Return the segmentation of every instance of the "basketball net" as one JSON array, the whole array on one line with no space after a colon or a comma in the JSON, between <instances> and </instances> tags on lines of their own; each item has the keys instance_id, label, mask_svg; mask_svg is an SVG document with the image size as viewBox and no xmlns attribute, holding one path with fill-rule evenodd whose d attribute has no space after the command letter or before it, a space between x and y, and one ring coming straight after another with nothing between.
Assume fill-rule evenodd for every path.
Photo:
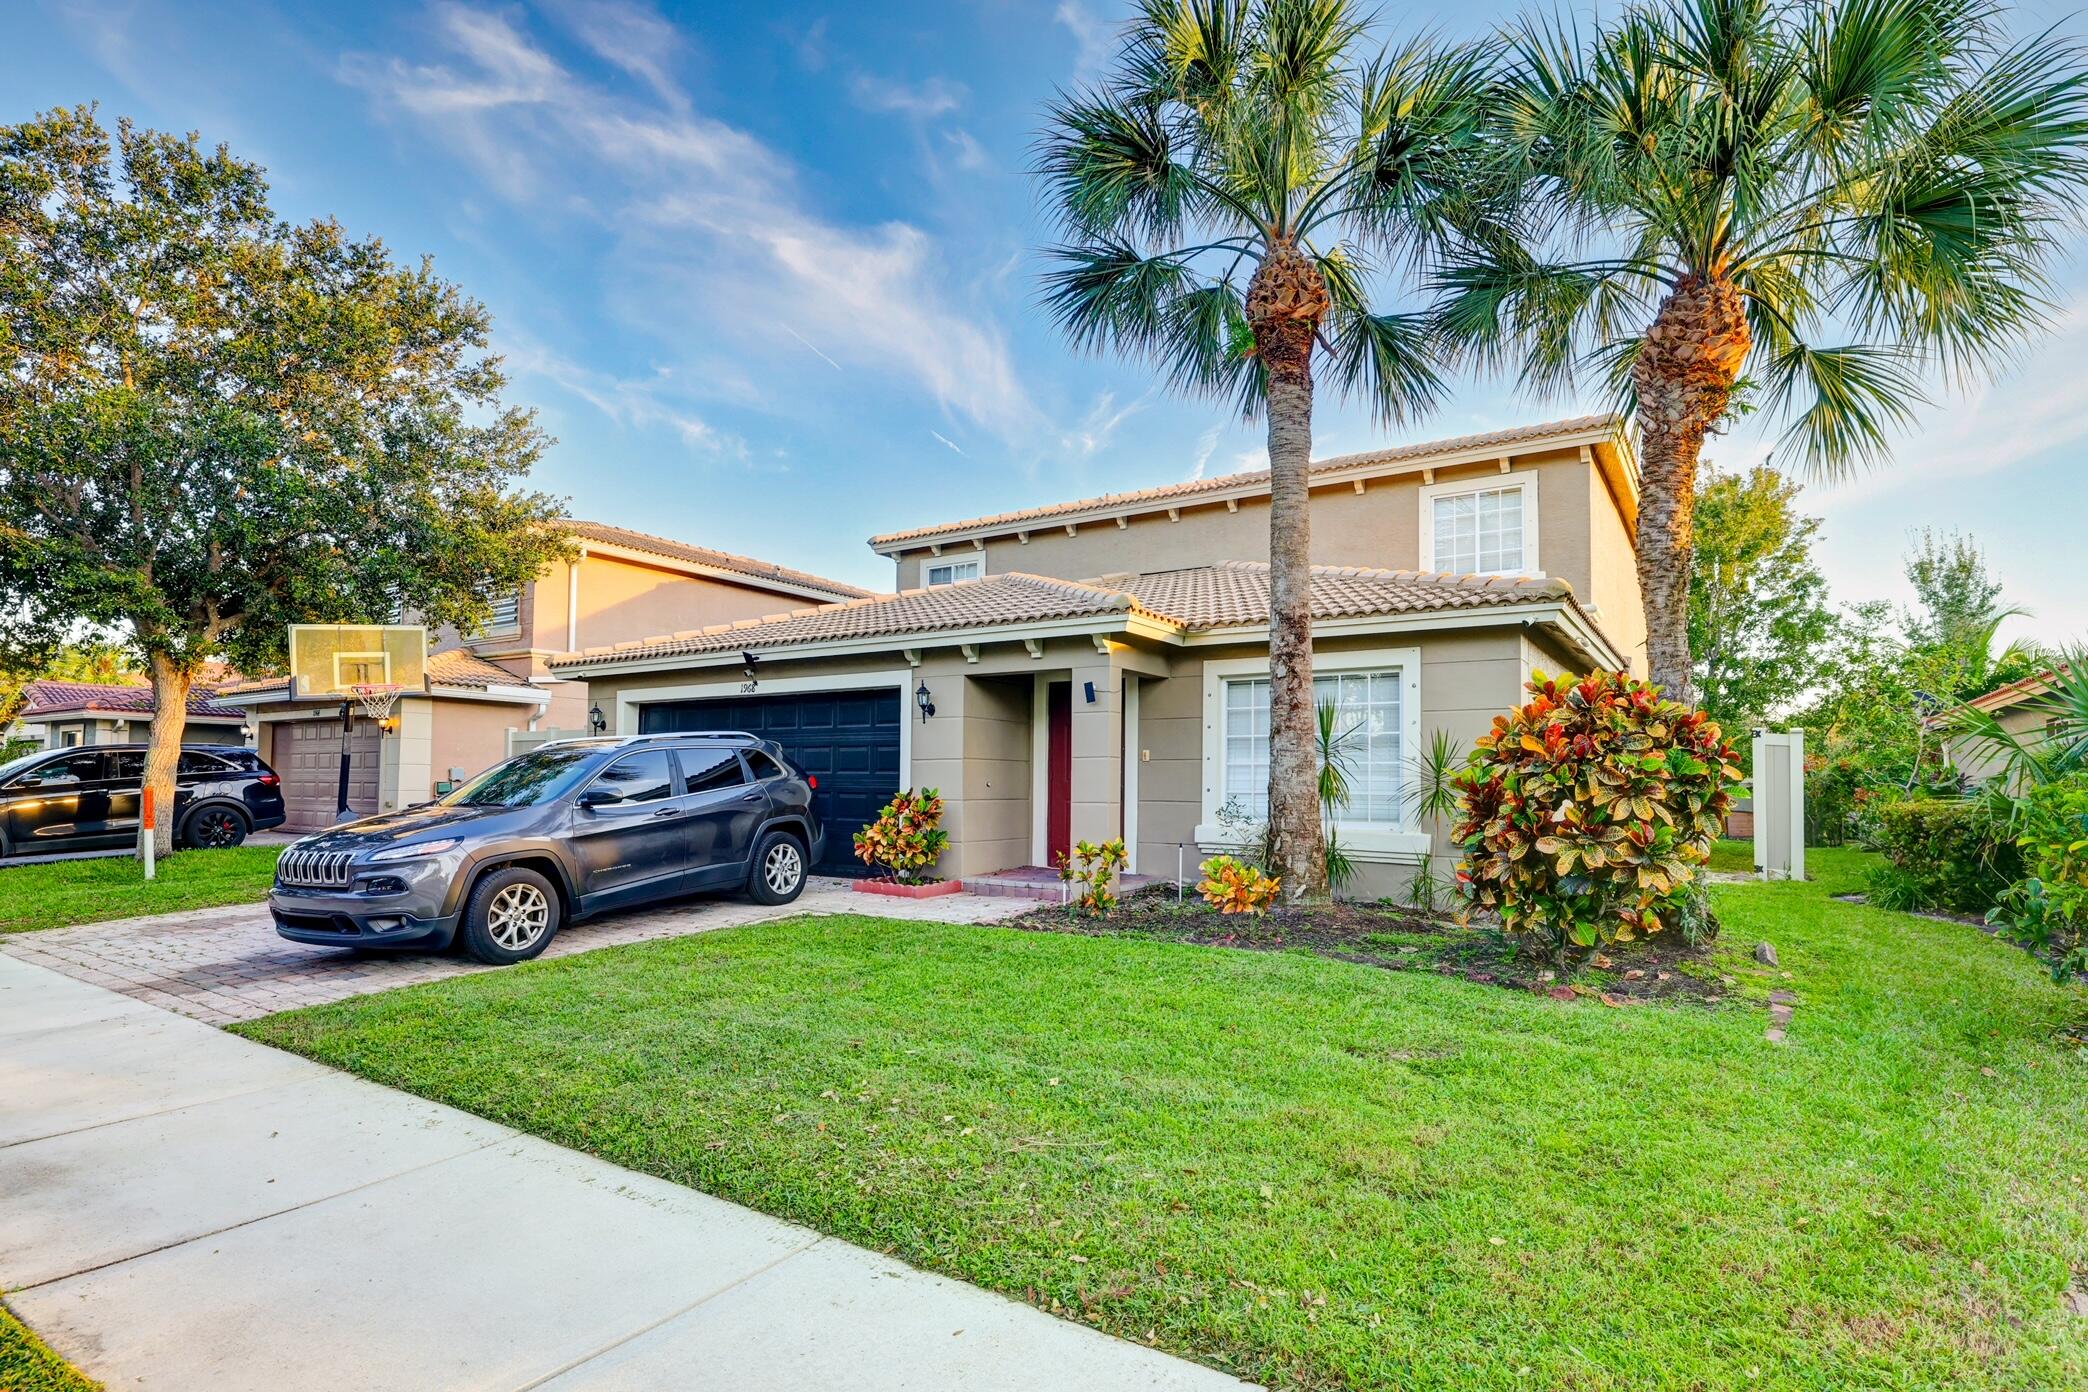
<instances>
[{"instance_id":1,"label":"basketball net","mask_svg":"<svg viewBox=\"0 0 2088 1392\"><path fill-rule=\"evenodd\" d=\"M396 684L355 684L346 688L355 698L365 716L381 723L391 716L403 687Z\"/></svg>"}]
</instances>

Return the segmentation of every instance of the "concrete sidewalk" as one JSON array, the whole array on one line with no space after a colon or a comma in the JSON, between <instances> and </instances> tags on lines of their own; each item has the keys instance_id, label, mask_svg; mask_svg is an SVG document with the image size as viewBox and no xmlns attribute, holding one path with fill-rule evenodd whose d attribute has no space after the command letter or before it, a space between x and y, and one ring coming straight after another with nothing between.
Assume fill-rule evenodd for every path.
<instances>
[{"instance_id":1,"label":"concrete sidewalk","mask_svg":"<svg viewBox=\"0 0 2088 1392\"><path fill-rule=\"evenodd\" d=\"M0 957L0 1285L16 1312L87 1373L115 1387L153 1389L608 1389L1239 1389L1234 1380L797 1227L331 1070L40 967Z\"/></svg>"}]
</instances>

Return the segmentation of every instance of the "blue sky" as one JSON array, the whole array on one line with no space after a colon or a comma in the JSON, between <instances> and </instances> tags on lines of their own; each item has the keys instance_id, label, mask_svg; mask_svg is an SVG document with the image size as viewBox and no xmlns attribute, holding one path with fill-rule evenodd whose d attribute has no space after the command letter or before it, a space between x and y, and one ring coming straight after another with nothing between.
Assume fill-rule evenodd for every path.
<instances>
[{"instance_id":1,"label":"blue sky","mask_svg":"<svg viewBox=\"0 0 2088 1392\"><path fill-rule=\"evenodd\" d=\"M423 254L492 309L515 400L534 405L558 441L536 477L584 515L888 587L891 568L863 544L873 532L1261 465L1261 436L1209 403L1166 396L1142 364L1075 357L1036 308L1038 248L1050 236L1023 171L1044 101L1102 64L1120 8L1103 0L977 0L973 3L646 4L627 0L280 4L17 0L0 15L0 122L81 100L160 128L195 129L268 166L281 215L331 216L411 257ZM1925 413L1889 468L1806 496L1825 521L1824 559L1838 598L1904 598L1899 561L1917 527L1959 528L1982 542L2040 637L2088 637L2081 520L2088 515L2088 407L2082 387L2088 267L2065 267L2070 298L2057 333L2003 381ZM1597 399L1524 401L1498 383L1472 380L1404 440L1453 435L1598 409ZM1476 0L1455 10L1384 5L1384 32L1491 26L1512 7ZM1334 454L1388 442L1363 413L1327 400L1318 415L1318 453ZM1759 459L1768 447L1744 428L1709 452L1728 465ZM2061 5L2035 0L2018 10L2023 30L2062 20Z\"/></svg>"}]
</instances>

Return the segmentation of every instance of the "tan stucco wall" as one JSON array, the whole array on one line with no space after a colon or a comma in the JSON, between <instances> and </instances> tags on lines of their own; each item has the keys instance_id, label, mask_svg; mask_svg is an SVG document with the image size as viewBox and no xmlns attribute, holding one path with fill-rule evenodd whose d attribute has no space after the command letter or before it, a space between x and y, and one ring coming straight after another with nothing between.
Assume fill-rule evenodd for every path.
<instances>
[{"instance_id":1,"label":"tan stucco wall","mask_svg":"<svg viewBox=\"0 0 2088 1392\"><path fill-rule=\"evenodd\" d=\"M1956 737L1949 737L1946 743L1948 755L1961 773L1975 783L1983 783L2002 771L2002 761L1975 743ZM2002 711L1996 719L2002 728L2028 746L2044 736L2051 712L2026 704Z\"/></svg>"}]
</instances>

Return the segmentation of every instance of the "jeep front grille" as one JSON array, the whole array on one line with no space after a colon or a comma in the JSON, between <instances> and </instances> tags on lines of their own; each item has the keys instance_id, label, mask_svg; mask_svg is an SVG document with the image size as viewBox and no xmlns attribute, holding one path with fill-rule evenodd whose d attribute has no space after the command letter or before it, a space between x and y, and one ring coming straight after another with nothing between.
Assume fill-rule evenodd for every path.
<instances>
[{"instance_id":1,"label":"jeep front grille","mask_svg":"<svg viewBox=\"0 0 2088 1392\"><path fill-rule=\"evenodd\" d=\"M346 888L351 881L352 852L323 852L291 848L278 860L277 879L280 884L317 887Z\"/></svg>"}]
</instances>

